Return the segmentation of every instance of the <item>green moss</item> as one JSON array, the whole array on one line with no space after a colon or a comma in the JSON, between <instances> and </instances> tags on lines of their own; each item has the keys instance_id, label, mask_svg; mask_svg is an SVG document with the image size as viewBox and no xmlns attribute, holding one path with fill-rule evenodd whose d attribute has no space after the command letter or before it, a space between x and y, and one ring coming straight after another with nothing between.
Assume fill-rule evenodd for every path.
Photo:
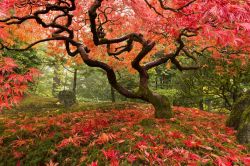
<instances>
[{"instance_id":1,"label":"green moss","mask_svg":"<svg viewBox=\"0 0 250 166\"><path fill-rule=\"evenodd\" d=\"M114 125L116 126L111 126L110 129L112 132L116 132L121 131L119 130L123 127L122 126L118 126Z\"/></svg>"},{"instance_id":2,"label":"green moss","mask_svg":"<svg viewBox=\"0 0 250 166\"><path fill-rule=\"evenodd\" d=\"M250 123L250 106L243 112L242 117L242 123L240 124L243 124Z\"/></svg>"},{"instance_id":3,"label":"green moss","mask_svg":"<svg viewBox=\"0 0 250 166\"><path fill-rule=\"evenodd\" d=\"M52 155L51 152L55 147L55 142L52 140L45 140L45 141L37 143L36 145L31 147L26 150L27 154L22 160L22 165L31 166L36 165L40 165L48 162Z\"/></svg>"},{"instance_id":4,"label":"green moss","mask_svg":"<svg viewBox=\"0 0 250 166\"><path fill-rule=\"evenodd\" d=\"M132 131L137 131L141 128L140 127L139 125L133 125L132 129L134 130Z\"/></svg>"},{"instance_id":5,"label":"green moss","mask_svg":"<svg viewBox=\"0 0 250 166\"><path fill-rule=\"evenodd\" d=\"M171 128L174 132L174 130L180 131L185 134L188 135L193 134L191 133L195 133L194 132L192 128L189 127L191 126L181 126L179 122L178 124L178 120L177 122L172 122L171 124Z\"/></svg>"},{"instance_id":6,"label":"green moss","mask_svg":"<svg viewBox=\"0 0 250 166\"><path fill-rule=\"evenodd\" d=\"M237 138L240 143L245 144L249 143L250 141L250 91L248 91L245 95L240 98L233 107L233 109L229 118L227 121L227 126L232 127L233 127L238 130L237 134Z\"/></svg>"},{"instance_id":7,"label":"green moss","mask_svg":"<svg viewBox=\"0 0 250 166\"><path fill-rule=\"evenodd\" d=\"M120 144L117 144L116 149L122 154L128 152L130 152L132 146L133 148L134 144L133 141L128 140L124 140L126 141Z\"/></svg>"},{"instance_id":8,"label":"green moss","mask_svg":"<svg viewBox=\"0 0 250 166\"><path fill-rule=\"evenodd\" d=\"M249 90L246 94L246 95L243 96L234 104L233 109L231 113L229 118L226 123L227 126L232 127L235 129L238 129L242 120L244 121L245 120L241 118L246 115L244 115L243 114L248 108L250 103L250 92Z\"/></svg>"},{"instance_id":9,"label":"green moss","mask_svg":"<svg viewBox=\"0 0 250 166\"><path fill-rule=\"evenodd\" d=\"M168 119L172 117L173 117L173 113L170 102L169 101L167 97L162 95L152 94L149 95L149 100L153 105L155 109L155 117L158 118L164 118Z\"/></svg>"},{"instance_id":10,"label":"green moss","mask_svg":"<svg viewBox=\"0 0 250 166\"><path fill-rule=\"evenodd\" d=\"M88 157L85 162L87 163L91 163L93 161L97 161L99 159L100 159L101 153L100 148L96 146L91 147L89 148L87 154L88 152ZM98 163L99 164L101 165L99 161L101 160L99 160Z\"/></svg>"},{"instance_id":11,"label":"green moss","mask_svg":"<svg viewBox=\"0 0 250 166\"><path fill-rule=\"evenodd\" d=\"M16 110L21 111L31 110L32 111L40 111L44 110L48 108L56 108L59 106L56 104L58 100L55 98L50 98L35 96L30 96L28 97L27 97L22 101L18 107L16 107Z\"/></svg>"},{"instance_id":12,"label":"green moss","mask_svg":"<svg viewBox=\"0 0 250 166\"><path fill-rule=\"evenodd\" d=\"M1 163L0 161L0 166L11 166L14 165L12 166L16 165L17 161L15 159L11 158L12 157L8 154L7 154L0 152L0 159Z\"/></svg>"},{"instance_id":13,"label":"green moss","mask_svg":"<svg viewBox=\"0 0 250 166\"><path fill-rule=\"evenodd\" d=\"M2 135L5 129L4 124L0 123L0 135Z\"/></svg>"},{"instance_id":14,"label":"green moss","mask_svg":"<svg viewBox=\"0 0 250 166\"><path fill-rule=\"evenodd\" d=\"M60 165L65 166L73 166L78 165L79 161L80 158L82 154L81 149L80 147L77 147L71 144L61 149L57 153L54 158L55 158L55 159Z\"/></svg>"},{"instance_id":15,"label":"green moss","mask_svg":"<svg viewBox=\"0 0 250 166\"><path fill-rule=\"evenodd\" d=\"M45 97L33 96L27 96L17 107L10 111L5 111L3 114L13 119L14 118L25 118L45 116L52 116L64 113L72 112L76 112L92 110L109 111L113 109L118 110L130 109L134 108L139 109L144 109L149 106L146 104L140 104L133 102L118 102L114 103L110 102L97 102L93 103L91 102L85 103L83 102L74 104L74 105L69 108L64 108L64 106L60 104L59 105L58 99L54 98ZM65 119L65 122L69 121L69 119ZM1 133L1 129L0 127L0 131Z\"/></svg>"},{"instance_id":16,"label":"green moss","mask_svg":"<svg viewBox=\"0 0 250 166\"><path fill-rule=\"evenodd\" d=\"M160 95L156 93L154 93L148 88L143 87L139 87L139 89L137 93L137 95L142 96L144 96L148 101L150 103L154 106L155 110L155 118L164 118L168 119L172 117L173 117L173 113L170 102L169 101L168 97L164 96L165 95Z\"/></svg>"},{"instance_id":17,"label":"green moss","mask_svg":"<svg viewBox=\"0 0 250 166\"><path fill-rule=\"evenodd\" d=\"M32 133L29 132L25 130L19 130L17 131L8 137L5 137L3 140L3 144L6 145L10 144L12 141L20 139L28 139L32 137Z\"/></svg>"},{"instance_id":18,"label":"green moss","mask_svg":"<svg viewBox=\"0 0 250 166\"><path fill-rule=\"evenodd\" d=\"M61 131L61 127L57 125L52 125L50 126L49 127L49 132L50 132L57 131L55 132Z\"/></svg>"}]
</instances>

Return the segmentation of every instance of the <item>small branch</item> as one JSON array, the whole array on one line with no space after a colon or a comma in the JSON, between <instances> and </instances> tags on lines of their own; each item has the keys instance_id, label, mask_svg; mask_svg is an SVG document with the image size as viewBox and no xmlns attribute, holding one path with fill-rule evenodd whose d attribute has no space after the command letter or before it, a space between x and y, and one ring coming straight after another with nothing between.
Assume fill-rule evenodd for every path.
<instances>
[{"instance_id":1,"label":"small branch","mask_svg":"<svg viewBox=\"0 0 250 166\"><path fill-rule=\"evenodd\" d=\"M185 8L186 8L195 2L197 0L193 0L180 7L175 9L164 5L164 4L163 0L158 0L158 2L159 2L162 9L167 10L174 12L176 12L177 14L177 12L187 16L191 14L189 14L184 13L181 11ZM192 14L194 13L190 13Z\"/></svg>"},{"instance_id":2,"label":"small branch","mask_svg":"<svg viewBox=\"0 0 250 166\"><path fill-rule=\"evenodd\" d=\"M182 50L188 58L190 58L197 63L198 59L197 61L197 58L192 55L187 51L189 50L184 49Z\"/></svg>"},{"instance_id":3,"label":"small branch","mask_svg":"<svg viewBox=\"0 0 250 166\"><path fill-rule=\"evenodd\" d=\"M109 82L117 91L127 97L132 98L139 98L141 97L131 91L128 90L122 86L117 82L117 79L114 71L110 66L105 63L101 62L97 60L94 60L90 59L85 47L83 45L79 45L78 48L79 54L80 52L81 57L86 64L91 67L98 67L106 71Z\"/></svg>"},{"instance_id":4,"label":"small branch","mask_svg":"<svg viewBox=\"0 0 250 166\"><path fill-rule=\"evenodd\" d=\"M144 0L149 7L154 10L155 13L165 18L160 12L158 12L156 8L147 1L149 0Z\"/></svg>"},{"instance_id":5,"label":"small branch","mask_svg":"<svg viewBox=\"0 0 250 166\"><path fill-rule=\"evenodd\" d=\"M153 61L146 64L145 64L144 68L147 70L151 69L152 68L160 65L165 63L169 60L171 60L169 59L175 55L173 54L166 54L168 55L164 55L164 57L158 59Z\"/></svg>"},{"instance_id":6,"label":"small branch","mask_svg":"<svg viewBox=\"0 0 250 166\"><path fill-rule=\"evenodd\" d=\"M180 71L187 70L196 70L200 68L200 66L182 66L178 60L174 58L171 58L171 61L174 65L175 63L175 65Z\"/></svg>"},{"instance_id":7,"label":"small branch","mask_svg":"<svg viewBox=\"0 0 250 166\"><path fill-rule=\"evenodd\" d=\"M57 36L59 37L55 37L43 39L30 44L28 46L24 48L10 48L6 46L2 43L0 42L1 47L0 48L0 49L4 49L18 51L25 51L40 43L47 42L45 41L60 40L67 41L72 44L72 45L77 46L80 44L71 39L67 37L61 36Z\"/></svg>"}]
</instances>

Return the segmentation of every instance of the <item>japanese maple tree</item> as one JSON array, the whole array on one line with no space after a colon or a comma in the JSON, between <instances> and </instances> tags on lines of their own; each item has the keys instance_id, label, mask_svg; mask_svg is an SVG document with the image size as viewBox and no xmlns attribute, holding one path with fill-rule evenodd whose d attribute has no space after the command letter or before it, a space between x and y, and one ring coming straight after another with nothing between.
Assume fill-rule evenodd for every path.
<instances>
[{"instance_id":1,"label":"japanese maple tree","mask_svg":"<svg viewBox=\"0 0 250 166\"><path fill-rule=\"evenodd\" d=\"M191 70L200 68L198 57L202 55L204 51L208 51L218 58L224 58L218 50L244 50L244 58L248 58L246 52L249 52L250 30L250 4L249 0L175 0L168 1L164 0L35 0L25 0L21 1L13 0L2 0L0 3L1 8L0 23L1 29L2 49L26 50L42 42L50 42L54 41L53 48L57 51L66 51L68 55L74 57L78 55L88 66L101 68L106 71L109 82L117 91L127 97L140 99L152 103L155 108L155 116L159 118L168 118L172 117L172 113L170 105L167 99L163 96L152 92L148 86L148 70L160 65L170 62L180 70ZM135 91L127 89L117 81L115 72L122 68L127 68L134 72L138 72L140 77L139 88ZM29 44L25 47L19 48L14 47L15 41L10 38L15 34L22 35L23 40ZM180 61L181 55L193 61L194 66L187 66ZM165 49L165 55L155 60L150 57L156 52ZM33 37L24 34L33 32ZM7 34L11 31L11 35Z\"/></svg>"},{"instance_id":2,"label":"japanese maple tree","mask_svg":"<svg viewBox=\"0 0 250 166\"><path fill-rule=\"evenodd\" d=\"M33 81L33 77L38 74L38 73L37 69L31 68L26 73L22 74L18 73L17 70L18 66L13 59L9 58L1 58L0 56L0 112L4 109L9 109L13 106L19 103L23 97L24 94L28 87L28 83Z\"/></svg>"}]
</instances>

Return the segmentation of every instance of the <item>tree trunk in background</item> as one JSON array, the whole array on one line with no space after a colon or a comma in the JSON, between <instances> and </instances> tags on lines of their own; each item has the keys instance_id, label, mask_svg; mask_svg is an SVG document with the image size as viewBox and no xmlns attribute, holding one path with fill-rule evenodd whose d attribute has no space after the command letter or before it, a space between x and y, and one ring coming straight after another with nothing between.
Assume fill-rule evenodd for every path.
<instances>
[{"instance_id":1,"label":"tree trunk in background","mask_svg":"<svg viewBox=\"0 0 250 166\"><path fill-rule=\"evenodd\" d=\"M111 85L111 98L112 102L115 102L115 92L113 87Z\"/></svg>"},{"instance_id":2,"label":"tree trunk in background","mask_svg":"<svg viewBox=\"0 0 250 166\"><path fill-rule=\"evenodd\" d=\"M203 99L200 99L199 104L199 108L200 110L204 110L203 101Z\"/></svg>"},{"instance_id":3,"label":"tree trunk in background","mask_svg":"<svg viewBox=\"0 0 250 166\"><path fill-rule=\"evenodd\" d=\"M207 102L208 108L209 113L210 112L212 108L211 101L212 100L208 100Z\"/></svg>"},{"instance_id":4,"label":"tree trunk in background","mask_svg":"<svg viewBox=\"0 0 250 166\"><path fill-rule=\"evenodd\" d=\"M163 79L163 75L161 75L160 78L160 85L161 83L160 87L163 88L164 80Z\"/></svg>"},{"instance_id":5,"label":"tree trunk in background","mask_svg":"<svg viewBox=\"0 0 250 166\"><path fill-rule=\"evenodd\" d=\"M54 66L54 73L52 87L52 95L56 97L57 97L58 89L61 83L61 82L59 74L59 65L56 63Z\"/></svg>"},{"instance_id":6,"label":"tree trunk in background","mask_svg":"<svg viewBox=\"0 0 250 166\"><path fill-rule=\"evenodd\" d=\"M155 88L157 91L158 87L158 78L156 74L155 83Z\"/></svg>"},{"instance_id":7,"label":"tree trunk in background","mask_svg":"<svg viewBox=\"0 0 250 166\"><path fill-rule=\"evenodd\" d=\"M74 70L74 74L73 87L73 91L75 94L76 95L77 79L77 69Z\"/></svg>"},{"instance_id":8,"label":"tree trunk in background","mask_svg":"<svg viewBox=\"0 0 250 166\"><path fill-rule=\"evenodd\" d=\"M65 72L65 77L64 82L63 89L66 90L67 83L68 75L66 70Z\"/></svg>"}]
</instances>

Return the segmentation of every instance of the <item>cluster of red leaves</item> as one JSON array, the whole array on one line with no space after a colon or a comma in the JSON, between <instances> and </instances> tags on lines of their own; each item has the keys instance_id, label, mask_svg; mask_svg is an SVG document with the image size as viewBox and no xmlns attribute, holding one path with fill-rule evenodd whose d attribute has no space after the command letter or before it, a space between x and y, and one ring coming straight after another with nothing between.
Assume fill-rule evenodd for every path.
<instances>
[{"instance_id":1,"label":"cluster of red leaves","mask_svg":"<svg viewBox=\"0 0 250 166\"><path fill-rule=\"evenodd\" d=\"M8 15L8 11L15 6L14 5L14 4L16 0L4 0L0 1L0 18L5 16ZM0 39L3 39L7 37L8 36L8 32L7 31L3 29L4 25L3 23L0 23Z\"/></svg>"},{"instance_id":2,"label":"cluster of red leaves","mask_svg":"<svg viewBox=\"0 0 250 166\"><path fill-rule=\"evenodd\" d=\"M249 57L250 29L250 5L249 0L194 0L180 0L162 1L156 0L103 0L100 10L111 9L107 15L109 21L102 25L106 33L106 37L110 39L119 37L132 32L140 33L144 35L147 40L157 41L157 44L164 45L166 54L177 48L175 42L180 33L183 29L189 29L192 31L196 30L196 35L185 39L186 49L197 48L199 51L206 47L215 46L210 48L215 58L226 59L230 63L236 58L245 63ZM138 49L134 49L134 51L121 55L124 61L118 63L113 57L107 57L105 47L96 47L93 42L89 27L89 19L87 13L91 6L94 0L76 0L76 9L72 13L74 16L73 23L69 28L77 32L79 39L91 49L90 57L94 59L101 59L117 69L124 67L127 69L132 59L138 54ZM52 30L41 30L41 26L29 20L27 26L7 26L0 23L0 37L9 45L13 45L15 41L8 41L7 35L10 30L17 36L28 43L34 42L34 36L36 40L51 36ZM48 2L52 4L59 0L38 0L34 1L26 0L21 1L13 0L2 0L0 3L0 18L5 18L11 16L14 12L17 17L23 16L42 8L47 8L43 5ZM225 54L216 52L225 48L230 48L243 51L242 55L236 56L231 59L226 58ZM63 41L59 41L50 45L50 49L54 52L58 53L63 51L62 47ZM47 21L55 17L56 12L50 12L42 18ZM176 9L182 9L175 12L163 9L161 5ZM104 22L105 18L103 14L99 13L99 21ZM144 60L149 61L151 56L147 56ZM27 35L28 30L35 35ZM154 50L155 52L163 49L160 47ZM113 49L120 46L112 44ZM130 72L134 72L131 67L129 67ZM5 29L1 29L4 25ZM15 6L15 3L20 4ZM149 54L154 56L154 53ZM21 8L16 6L22 6ZM77 30L84 29L81 31Z\"/></svg>"},{"instance_id":3,"label":"cluster of red leaves","mask_svg":"<svg viewBox=\"0 0 250 166\"><path fill-rule=\"evenodd\" d=\"M114 166L126 163L134 164L155 165L194 165L203 164L225 166L235 165L250 165L250 156L246 147L240 145L236 142L234 130L225 126L225 121L227 116L214 113L205 112L200 110L180 107L174 107L175 113L175 117L169 120L153 118L154 110L149 107L143 109L138 109L112 110L103 112L94 110L92 111L69 113L65 113L51 117L44 116L40 117L25 118L25 114L18 114L19 117L14 119L7 119L4 121L5 131L5 135L12 134L20 130L24 130L31 134L31 138L14 140L11 144L13 149L13 156L20 159L25 158L26 152L17 149L18 147L31 146L38 141L43 141L53 137L56 131L51 131L51 126L57 126L57 132L62 132L65 136L61 141L56 143L55 147L51 153L55 154L64 147L71 145L78 147L82 150L82 156L79 163L86 163L92 166L105 164L109 164ZM93 147L98 148L97 158L91 161L87 159L92 155L90 151ZM154 122L152 127L145 126L141 123L143 119L145 120L149 119ZM0 140L0 147L3 143L3 140L8 136L3 136ZM120 149L123 147L129 147L126 151ZM53 163L53 158L49 161Z\"/></svg>"},{"instance_id":4,"label":"cluster of red leaves","mask_svg":"<svg viewBox=\"0 0 250 166\"><path fill-rule=\"evenodd\" d=\"M0 17L7 14L8 10L9 10L14 7L14 5L16 1L17 0L3 0L0 2L0 6L1 10L0 13Z\"/></svg>"},{"instance_id":5,"label":"cluster of red leaves","mask_svg":"<svg viewBox=\"0 0 250 166\"><path fill-rule=\"evenodd\" d=\"M28 85L28 83L33 81L33 77L38 74L37 70L33 68L29 69L29 71L24 74L19 74L15 71L18 67L18 66L13 59L9 58L4 58L0 59L0 111L1 111L5 108L9 109L14 105L18 103L23 97L24 93L27 89Z\"/></svg>"}]
</instances>

